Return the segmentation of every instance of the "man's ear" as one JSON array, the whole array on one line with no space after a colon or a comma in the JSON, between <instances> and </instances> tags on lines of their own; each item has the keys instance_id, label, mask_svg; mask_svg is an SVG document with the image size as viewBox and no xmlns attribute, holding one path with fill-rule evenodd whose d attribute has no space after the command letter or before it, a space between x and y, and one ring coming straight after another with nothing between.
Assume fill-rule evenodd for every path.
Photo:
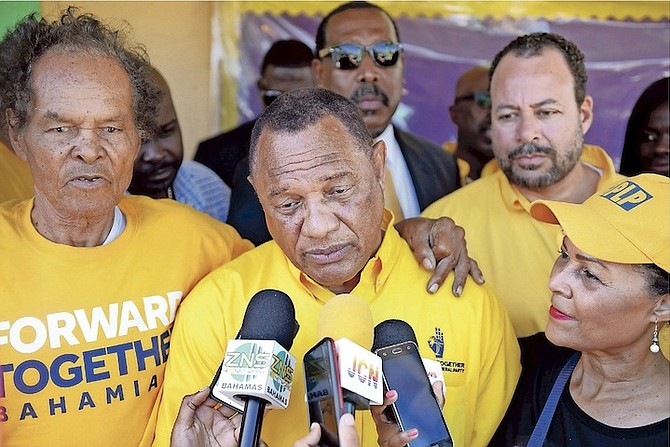
<instances>
[{"instance_id":1,"label":"man's ear","mask_svg":"<svg viewBox=\"0 0 670 447\"><path fill-rule=\"evenodd\" d=\"M458 127L460 126L460 118L461 116L460 111L456 104L452 104L449 108L449 111L450 117L453 123Z\"/></svg>"},{"instance_id":2,"label":"man's ear","mask_svg":"<svg viewBox=\"0 0 670 447\"><path fill-rule=\"evenodd\" d=\"M311 67L316 86L323 87L322 76L323 78L323 64L321 60L317 58L312 60Z\"/></svg>"},{"instance_id":3,"label":"man's ear","mask_svg":"<svg viewBox=\"0 0 670 447\"><path fill-rule=\"evenodd\" d=\"M582 131L585 135L590 128L593 121L593 108L594 106L592 97L587 95L584 100L579 109L580 117L580 121L582 125Z\"/></svg>"},{"instance_id":4,"label":"man's ear","mask_svg":"<svg viewBox=\"0 0 670 447\"><path fill-rule=\"evenodd\" d=\"M380 140L374 144L372 149L373 149L372 159L374 172L383 191L385 186L386 166L386 146L384 140Z\"/></svg>"},{"instance_id":5,"label":"man's ear","mask_svg":"<svg viewBox=\"0 0 670 447\"><path fill-rule=\"evenodd\" d=\"M14 151L18 157L24 161L27 161L27 156L23 136L19 129L19 119L14 109L8 108L5 112L5 116L7 129L9 140Z\"/></svg>"}]
</instances>

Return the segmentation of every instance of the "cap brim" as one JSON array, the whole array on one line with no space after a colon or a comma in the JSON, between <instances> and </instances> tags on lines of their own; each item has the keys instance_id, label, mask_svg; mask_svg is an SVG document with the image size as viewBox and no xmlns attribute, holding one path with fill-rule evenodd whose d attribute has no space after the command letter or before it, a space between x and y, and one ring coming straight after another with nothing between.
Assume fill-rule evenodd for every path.
<instances>
[{"instance_id":1,"label":"cap brim","mask_svg":"<svg viewBox=\"0 0 670 447\"><path fill-rule=\"evenodd\" d=\"M630 240L611 224L607 218L590 207L579 204L539 200L533 203L530 212L535 219L545 222L560 225L566 235L576 247L593 257L609 262L633 264L655 263L646 255Z\"/></svg>"}]
</instances>

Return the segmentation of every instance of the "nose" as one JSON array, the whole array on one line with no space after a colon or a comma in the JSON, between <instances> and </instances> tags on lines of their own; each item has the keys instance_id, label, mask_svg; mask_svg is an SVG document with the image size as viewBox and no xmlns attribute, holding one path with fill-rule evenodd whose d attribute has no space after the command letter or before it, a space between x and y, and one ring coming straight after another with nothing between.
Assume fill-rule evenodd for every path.
<instances>
[{"instance_id":1,"label":"nose","mask_svg":"<svg viewBox=\"0 0 670 447\"><path fill-rule=\"evenodd\" d=\"M670 136L668 131L663 131L660 135L654 146L655 152L660 153L666 153L670 152Z\"/></svg>"},{"instance_id":2,"label":"nose","mask_svg":"<svg viewBox=\"0 0 670 447\"><path fill-rule=\"evenodd\" d=\"M359 67L357 68L358 72L358 81L363 82L370 83L377 82L379 78L379 71L380 67L375 63L371 55L366 51L365 51Z\"/></svg>"},{"instance_id":3,"label":"nose","mask_svg":"<svg viewBox=\"0 0 670 447\"><path fill-rule=\"evenodd\" d=\"M142 144L140 151L140 157L142 161L152 162L159 161L165 158L165 151L161 150L160 146L154 137L153 139L147 141Z\"/></svg>"},{"instance_id":4,"label":"nose","mask_svg":"<svg viewBox=\"0 0 670 447\"><path fill-rule=\"evenodd\" d=\"M555 262L550 275L548 286L552 294L562 296L567 298L571 298L571 293L566 276L568 273L569 265L560 256Z\"/></svg>"},{"instance_id":5,"label":"nose","mask_svg":"<svg viewBox=\"0 0 670 447\"><path fill-rule=\"evenodd\" d=\"M539 121L535 115L530 113L527 113L520 115L519 120L517 131L517 136L519 141L523 144L529 143L540 139L541 132L540 131Z\"/></svg>"},{"instance_id":6,"label":"nose","mask_svg":"<svg viewBox=\"0 0 670 447\"><path fill-rule=\"evenodd\" d=\"M103 146L103 139L100 137L95 129L78 129L76 138L73 142L73 148L72 155L88 164L90 164L103 157L105 153L105 149Z\"/></svg>"},{"instance_id":7,"label":"nose","mask_svg":"<svg viewBox=\"0 0 670 447\"><path fill-rule=\"evenodd\" d=\"M330 208L326 200L322 198L307 198L304 204L304 218L301 229L301 235L313 239L323 239L331 232L336 230L339 225L339 219Z\"/></svg>"}]
</instances>

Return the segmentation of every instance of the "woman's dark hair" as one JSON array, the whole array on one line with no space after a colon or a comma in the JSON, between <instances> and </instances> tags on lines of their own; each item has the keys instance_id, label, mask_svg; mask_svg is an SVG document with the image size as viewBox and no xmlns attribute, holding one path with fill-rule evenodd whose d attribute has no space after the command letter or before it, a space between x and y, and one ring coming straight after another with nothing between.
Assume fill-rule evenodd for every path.
<instances>
[{"instance_id":1,"label":"woman's dark hair","mask_svg":"<svg viewBox=\"0 0 670 447\"><path fill-rule=\"evenodd\" d=\"M630 177L646 171L642 165L640 155L640 147L643 141L642 137L644 128L647 126L651 113L663 103L668 103L669 93L669 85L670 77L657 80L647 87L643 92L632 109L628 122L623 146L619 172Z\"/></svg>"},{"instance_id":2,"label":"woman's dark hair","mask_svg":"<svg viewBox=\"0 0 670 447\"><path fill-rule=\"evenodd\" d=\"M655 264L638 264L638 270L646 277L649 291L653 297L664 295L670 292L670 274Z\"/></svg>"}]
</instances>

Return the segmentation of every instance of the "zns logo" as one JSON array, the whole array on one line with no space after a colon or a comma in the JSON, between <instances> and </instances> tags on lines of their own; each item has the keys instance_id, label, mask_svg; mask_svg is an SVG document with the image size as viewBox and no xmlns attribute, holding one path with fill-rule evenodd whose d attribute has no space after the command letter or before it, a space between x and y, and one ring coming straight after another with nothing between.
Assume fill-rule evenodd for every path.
<instances>
[{"instance_id":1,"label":"zns logo","mask_svg":"<svg viewBox=\"0 0 670 447\"><path fill-rule=\"evenodd\" d=\"M430 337L428 340L428 344L431 349L435 354L437 358L442 358L444 351L444 336L440 328L435 327L435 335Z\"/></svg>"},{"instance_id":2,"label":"zns logo","mask_svg":"<svg viewBox=\"0 0 670 447\"><path fill-rule=\"evenodd\" d=\"M602 197L611 201L626 211L629 211L641 204L654 197L638 185L630 181L626 181L609 189L600 195Z\"/></svg>"}]
</instances>

